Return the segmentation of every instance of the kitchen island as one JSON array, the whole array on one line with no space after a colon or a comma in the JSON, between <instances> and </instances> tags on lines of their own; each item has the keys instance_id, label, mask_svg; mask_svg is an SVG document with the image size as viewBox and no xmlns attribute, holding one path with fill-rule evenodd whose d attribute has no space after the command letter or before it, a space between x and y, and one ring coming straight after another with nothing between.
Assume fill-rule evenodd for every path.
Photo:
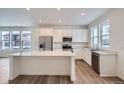
<instances>
[{"instance_id":1,"label":"kitchen island","mask_svg":"<svg viewBox=\"0 0 124 93\"><path fill-rule=\"evenodd\" d=\"M9 56L10 60L10 69L9 78L10 80L14 80L18 75L69 75L71 80L71 81L75 81L75 57L74 53L73 53L69 51L40 51L42 52L38 51L34 51L32 52L25 52L12 54Z\"/></svg>"}]
</instances>

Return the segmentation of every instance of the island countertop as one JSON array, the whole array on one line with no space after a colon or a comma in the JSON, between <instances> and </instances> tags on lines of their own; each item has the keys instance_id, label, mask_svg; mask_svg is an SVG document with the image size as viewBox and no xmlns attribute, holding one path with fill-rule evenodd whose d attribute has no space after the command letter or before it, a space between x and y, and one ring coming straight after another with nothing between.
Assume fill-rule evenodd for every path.
<instances>
[{"instance_id":1,"label":"island countertop","mask_svg":"<svg viewBox=\"0 0 124 93\"><path fill-rule=\"evenodd\" d=\"M10 54L9 56L75 56L74 53L73 53L70 51L34 51L30 52L22 52Z\"/></svg>"},{"instance_id":2,"label":"island countertop","mask_svg":"<svg viewBox=\"0 0 124 93\"><path fill-rule=\"evenodd\" d=\"M22 75L62 75L66 76L64 75L70 76L71 81L75 81L75 57L74 53L73 53L70 51L35 51L31 52L24 52L12 54L9 55L10 63L9 78L10 80L14 80L17 76Z\"/></svg>"}]
</instances>

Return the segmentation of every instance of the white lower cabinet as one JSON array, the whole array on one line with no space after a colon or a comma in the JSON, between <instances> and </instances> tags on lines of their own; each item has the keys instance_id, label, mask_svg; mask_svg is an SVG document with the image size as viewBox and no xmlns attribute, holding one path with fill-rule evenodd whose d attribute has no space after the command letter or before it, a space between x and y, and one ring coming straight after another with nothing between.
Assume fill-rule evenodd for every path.
<instances>
[{"instance_id":1,"label":"white lower cabinet","mask_svg":"<svg viewBox=\"0 0 124 93\"><path fill-rule=\"evenodd\" d=\"M92 67L94 70L95 71L99 74L101 75L99 76L116 76L116 68L117 64L116 61L117 63L116 54L112 53L103 52L99 51L94 51L92 54Z\"/></svg>"},{"instance_id":2,"label":"white lower cabinet","mask_svg":"<svg viewBox=\"0 0 124 93\"><path fill-rule=\"evenodd\" d=\"M116 64L117 66L116 62L117 58L116 60L116 55L100 55L100 76L116 76Z\"/></svg>"},{"instance_id":3,"label":"white lower cabinet","mask_svg":"<svg viewBox=\"0 0 124 93\"><path fill-rule=\"evenodd\" d=\"M91 66L91 51L89 49L85 49L85 47L82 51L82 57L85 62Z\"/></svg>"},{"instance_id":4,"label":"white lower cabinet","mask_svg":"<svg viewBox=\"0 0 124 93\"><path fill-rule=\"evenodd\" d=\"M117 69L117 73L118 77L124 80L124 50L119 50L118 53L118 58Z\"/></svg>"},{"instance_id":5,"label":"white lower cabinet","mask_svg":"<svg viewBox=\"0 0 124 93\"><path fill-rule=\"evenodd\" d=\"M74 55L75 53L75 58L78 59L82 59L82 51L81 50L83 49L78 48L80 49L73 49Z\"/></svg>"},{"instance_id":6,"label":"white lower cabinet","mask_svg":"<svg viewBox=\"0 0 124 93\"><path fill-rule=\"evenodd\" d=\"M86 50L85 53L85 59L88 65L89 64L91 67L91 51L90 50Z\"/></svg>"},{"instance_id":7,"label":"white lower cabinet","mask_svg":"<svg viewBox=\"0 0 124 93\"><path fill-rule=\"evenodd\" d=\"M83 59L83 53L82 55L83 51L83 45L79 44L72 44L74 55L75 53L75 58L78 59Z\"/></svg>"},{"instance_id":8,"label":"white lower cabinet","mask_svg":"<svg viewBox=\"0 0 124 93\"><path fill-rule=\"evenodd\" d=\"M84 48L76 47L78 48L74 48L73 51L76 57L76 59L82 59L88 64L91 66L91 51L87 49L82 49Z\"/></svg>"}]
</instances>

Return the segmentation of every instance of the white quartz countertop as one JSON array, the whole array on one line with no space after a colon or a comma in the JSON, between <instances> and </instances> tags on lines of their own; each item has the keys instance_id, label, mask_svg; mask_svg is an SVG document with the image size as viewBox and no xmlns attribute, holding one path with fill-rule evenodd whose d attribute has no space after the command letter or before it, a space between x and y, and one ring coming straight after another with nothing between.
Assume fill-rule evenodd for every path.
<instances>
[{"instance_id":1,"label":"white quartz countertop","mask_svg":"<svg viewBox=\"0 0 124 93\"><path fill-rule=\"evenodd\" d=\"M91 50L93 49L89 48L82 48L84 49L88 51L89 51L102 55L114 55L118 54L114 51L109 51L105 50L107 51L103 50L98 50L94 51L96 50L92 51Z\"/></svg>"},{"instance_id":2,"label":"white quartz countertop","mask_svg":"<svg viewBox=\"0 0 124 93\"><path fill-rule=\"evenodd\" d=\"M70 51L33 51L31 52L23 52L19 53L21 52L18 53L10 54L10 56L75 56L74 53L73 53Z\"/></svg>"},{"instance_id":3,"label":"white quartz countertop","mask_svg":"<svg viewBox=\"0 0 124 93\"><path fill-rule=\"evenodd\" d=\"M105 51L93 51L93 52L103 55L116 55L116 53L115 52Z\"/></svg>"}]
</instances>

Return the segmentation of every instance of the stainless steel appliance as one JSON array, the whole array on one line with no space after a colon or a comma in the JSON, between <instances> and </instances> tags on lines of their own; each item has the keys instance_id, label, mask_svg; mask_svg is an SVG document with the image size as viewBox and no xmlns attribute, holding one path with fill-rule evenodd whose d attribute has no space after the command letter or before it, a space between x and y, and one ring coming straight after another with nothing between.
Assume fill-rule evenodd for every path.
<instances>
[{"instance_id":1,"label":"stainless steel appliance","mask_svg":"<svg viewBox=\"0 0 124 93\"><path fill-rule=\"evenodd\" d=\"M69 51L73 52L73 48L72 48L71 44L63 44L63 51Z\"/></svg>"},{"instance_id":2,"label":"stainless steel appliance","mask_svg":"<svg viewBox=\"0 0 124 93\"><path fill-rule=\"evenodd\" d=\"M72 37L63 37L63 42L72 42Z\"/></svg>"},{"instance_id":3,"label":"stainless steel appliance","mask_svg":"<svg viewBox=\"0 0 124 93\"><path fill-rule=\"evenodd\" d=\"M63 37L63 47L62 45L63 51L72 51L73 53L72 42L72 37Z\"/></svg>"},{"instance_id":4,"label":"stainless steel appliance","mask_svg":"<svg viewBox=\"0 0 124 93\"><path fill-rule=\"evenodd\" d=\"M99 74L100 74L100 61L99 63L100 59L100 55L94 52L92 52L92 67L94 70L95 71Z\"/></svg>"},{"instance_id":5,"label":"stainless steel appliance","mask_svg":"<svg viewBox=\"0 0 124 93\"><path fill-rule=\"evenodd\" d=\"M53 37L51 36L40 36L39 39L39 49L45 51L52 51L53 49Z\"/></svg>"}]
</instances>

